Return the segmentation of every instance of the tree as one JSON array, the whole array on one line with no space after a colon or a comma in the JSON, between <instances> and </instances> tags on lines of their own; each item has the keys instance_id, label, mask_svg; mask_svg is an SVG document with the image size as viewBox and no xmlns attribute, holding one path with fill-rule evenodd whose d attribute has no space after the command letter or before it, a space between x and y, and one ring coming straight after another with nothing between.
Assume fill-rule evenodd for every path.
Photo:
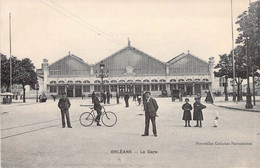
<instances>
[{"instance_id":1,"label":"tree","mask_svg":"<svg viewBox=\"0 0 260 168\"><path fill-rule=\"evenodd\" d=\"M236 40L236 43L240 45L247 46L248 48L248 55L250 58L250 62L249 64L253 66L257 69L259 69L260 67L260 1L258 0L258 1L251 3L248 9L248 11L244 11L242 14L238 16L238 21L235 23L239 26L237 30L238 30L239 34Z\"/></svg>"},{"instance_id":2,"label":"tree","mask_svg":"<svg viewBox=\"0 0 260 168\"><path fill-rule=\"evenodd\" d=\"M245 80L246 76L246 60L244 59L245 47L241 46L237 46L234 50L235 56L235 81L237 85L237 95L238 101L241 100L242 96L241 92L240 94L241 88L241 84L244 78ZM226 82L228 78L233 78L233 64L232 51L228 54L219 55L220 57L219 63L213 68L217 69L219 70L214 72L214 73L216 77L225 77ZM225 96L227 99L227 91L226 93L227 87L227 83L224 87L225 91Z\"/></svg>"},{"instance_id":3,"label":"tree","mask_svg":"<svg viewBox=\"0 0 260 168\"><path fill-rule=\"evenodd\" d=\"M2 53L1 58L1 88L4 89L5 87L5 91L9 91L10 89L10 59L7 58L5 54L4 56ZM12 57L12 67L15 67L17 63L18 60L17 57ZM12 80L15 76L15 74L13 68L12 69ZM13 83L13 80L12 81Z\"/></svg>"},{"instance_id":4,"label":"tree","mask_svg":"<svg viewBox=\"0 0 260 168\"><path fill-rule=\"evenodd\" d=\"M13 83L16 84L21 84L23 88L23 102L25 102L25 96L26 98L25 91L25 86L28 85L35 89L35 87L37 83L37 76L35 70L35 68L33 64L29 58L25 58L21 60L17 60L17 61L13 69L15 75L14 75L13 79Z\"/></svg>"}]
</instances>

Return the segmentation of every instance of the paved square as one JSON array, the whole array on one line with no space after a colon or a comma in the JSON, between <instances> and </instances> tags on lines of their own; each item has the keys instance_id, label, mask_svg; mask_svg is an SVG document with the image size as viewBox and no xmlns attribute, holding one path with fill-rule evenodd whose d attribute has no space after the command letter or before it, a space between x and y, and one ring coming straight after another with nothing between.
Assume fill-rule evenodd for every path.
<instances>
[{"instance_id":1,"label":"paved square","mask_svg":"<svg viewBox=\"0 0 260 168\"><path fill-rule=\"evenodd\" d=\"M171 102L170 98L156 98L159 106L157 122L158 137L153 137L150 123L150 136L146 137L142 137L144 130L144 111L131 100L129 109L124 107L123 98L120 105L106 106L107 110L115 112L118 118L117 124L113 127L109 128L104 126L98 127L94 124L89 127L83 127L78 120L81 113L85 111L89 111L88 107L81 107L80 104L90 104L90 99L77 99L73 98L71 102L70 114L72 122L72 129L61 127L61 119L60 112L57 106L58 101L48 100L47 103L29 103L26 105L6 106L1 106L1 142L2 168L12 168L16 167L23 168L62 168L109 167L113 168L118 167L227 167L260 167L260 121L260 113L238 111L221 108L208 104L203 103L208 107L203 112L204 115L203 128L185 127L182 118L183 111L181 109L183 102ZM215 115L219 115L218 128L213 127ZM115 104L115 99L112 99L112 104ZM190 103L194 103L192 97ZM193 127L195 122L191 122Z\"/></svg>"}]
</instances>

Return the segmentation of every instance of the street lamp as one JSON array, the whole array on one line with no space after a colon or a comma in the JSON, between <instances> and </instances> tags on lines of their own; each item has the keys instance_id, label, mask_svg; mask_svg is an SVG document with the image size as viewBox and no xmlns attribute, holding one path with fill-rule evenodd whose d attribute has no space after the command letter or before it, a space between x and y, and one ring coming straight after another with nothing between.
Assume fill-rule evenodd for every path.
<instances>
[{"instance_id":1,"label":"street lamp","mask_svg":"<svg viewBox=\"0 0 260 168\"><path fill-rule=\"evenodd\" d=\"M109 76L109 72L108 69L105 73L105 64L102 62L104 61L102 61L99 66L100 66L100 69L98 73L97 69L95 73L97 78L101 78L101 93L103 90L103 83L104 85L103 79L108 77Z\"/></svg>"},{"instance_id":2,"label":"street lamp","mask_svg":"<svg viewBox=\"0 0 260 168\"><path fill-rule=\"evenodd\" d=\"M250 87L249 80L249 68L250 68L249 64L249 60L248 47L248 39L246 36L246 55L247 61L246 59L247 63L247 90L246 99L246 103L245 108L248 109L252 109L253 107L251 99Z\"/></svg>"},{"instance_id":3,"label":"street lamp","mask_svg":"<svg viewBox=\"0 0 260 168\"><path fill-rule=\"evenodd\" d=\"M36 84L35 83L36 95L36 102L38 102L38 95L39 85L38 80Z\"/></svg>"}]
</instances>

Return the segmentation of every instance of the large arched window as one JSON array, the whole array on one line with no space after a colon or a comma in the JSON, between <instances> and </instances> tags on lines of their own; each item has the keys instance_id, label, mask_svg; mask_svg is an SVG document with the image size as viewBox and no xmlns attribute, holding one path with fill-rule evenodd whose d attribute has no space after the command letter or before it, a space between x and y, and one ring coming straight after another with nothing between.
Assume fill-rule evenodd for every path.
<instances>
[{"instance_id":1,"label":"large arched window","mask_svg":"<svg viewBox=\"0 0 260 168\"><path fill-rule=\"evenodd\" d=\"M82 82L78 80L74 82L77 84L81 84Z\"/></svg>"},{"instance_id":2,"label":"large arched window","mask_svg":"<svg viewBox=\"0 0 260 168\"><path fill-rule=\"evenodd\" d=\"M56 81L51 81L50 84L54 85L55 83L56 85Z\"/></svg>"},{"instance_id":3,"label":"large arched window","mask_svg":"<svg viewBox=\"0 0 260 168\"><path fill-rule=\"evenodd\" d=\"M142 81L145 83L149 83L150 81L146 79Z\"/></svg>"},{"instance_id":4,"label":"large arched window","mask_svg":"<svg viewBox=\"0 0 260 168\"><path fill-rule=\"evenodd\" d=\"M110 82L108 80L104 80L105 85L106 84Z\"/></svg>"},{"instance_id":5,"label":"large arched window","mask_svg":"<svg viewBox=\"0 0 260 168\"><path fill-rule=\"evenodd\" d=\"M170 82L173 83L177 81L175 79L171 79Z\"/></svg>"},{"instance_id":6,"label":"large arched window","mask_svg":"<svg viewBox=\"0 0 260 168\"><path fill-rule=\"evenodd\" d=\"M65 84L65 82L64 81L60 81L57 83L61 84Z\"/></svg>"},{"instance_id":7,"label":"large arched window","mask_svg":"<svg viewBox=\"0 0 260 168\"><path fill-rule=\"evenodd\" d=\"M167 82L166 81L165 79L162 79L158 82L163 83Z\"/></svg>"},{"instance_id":8,"label":"large arched window","mask_svg":"<svg viewBox=\"0 0 260 168\"><path fill-rule=\"evenodd\" d=\"M82 82L84 83L90 83L90 81L86 80L84 81Z\"/></svg>"},{"instance_id":9,"label":"large arched window","mask_svg":"<svg viewBox=\"0 0 260 168\"><path fill-rule=\"evenodd\" d=\"M96 84L100 84L102 82L99 80L95 80L94 83Z\"/></svg>"},{"instance_id":10,"label":"large arched window","mask_svg":"<svg viewBox=\"0 0 260 168\"><path fill-rule=\"evenodd\" d=\"M119 80L119 83L125 83L125 80Z\"/></svg>"},{"instance_id":11,"label":"large arched window","mask_svg":"<svg viewBox=\"0 0 260 168\"><path fill-rule=\"evenodd\" d=\"M117 81L116 80L112 80L112 81L109 82L111 83L117 83Z\"/></svg>"},{"instance_id":12,"label":"large arched window","mask_svg":"<svg viewBox=\"0 0 260 168\"><path fill-rule=\"evenodd\" d=\"M154 79L150 81L153 83L158 83L158 80Z\"/></svg>"}]
</instances>

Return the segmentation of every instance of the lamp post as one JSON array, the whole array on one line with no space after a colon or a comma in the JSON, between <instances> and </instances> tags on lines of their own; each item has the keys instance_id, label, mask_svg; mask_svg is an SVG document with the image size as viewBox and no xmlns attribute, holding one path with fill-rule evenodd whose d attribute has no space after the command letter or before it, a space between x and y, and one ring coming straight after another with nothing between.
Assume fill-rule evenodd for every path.
<instances>
[{"instance_id":1,"label":"lamp post","mask_svg":"<svg viewBox=\"0 0 260 168\"><path fill-rule=\"evenodd\" d=\"M250 89L249 76L249 68L250 68L249 64L249 60L248 47L248 39L246 36L246 57L247 61L246 59L247 63L247 90L246 99L246 103L245 108L248 109L252 109L253 107L251 97Z\"/></svg>"},{"instance_id":2,"label":"lamp post","mask_svg":"<svg viewBox=\"0 0 260 168\"><path fill-rule=\"evenodd\" d=\"M223 83L224 81L224 87L225 97L225 101L228 101L227 89L228 81L227 79L229 78L226 76L225 75L224 79Z\"/></svg>"},{"instance_id":3,"label":"lamp post","mask_svg":"<svg viewBox=\"0 0 260 168\"><path fill-rule=\"evenodd\" d=\"M102 62L104 61L102 61L99 66L100 66L99 72L98 73L97 69L95 73L97 78L101 78L101 92L103 92L103 86L104 82L103 79L108 77L109 75L109 71L107 71L109 70L105 71L105 64Z\"/></svg>"},{"instance_id":4,"label":"lamp post","mask_svg":"<svg viewBox=\"0 0 260 168\"><path fill-rule=\"evenodd\" d=\"M38 102L38 92L39 88L39 84L38 81L35 85L36 93L36 102Z\"/></svg>"}]
</instances>

